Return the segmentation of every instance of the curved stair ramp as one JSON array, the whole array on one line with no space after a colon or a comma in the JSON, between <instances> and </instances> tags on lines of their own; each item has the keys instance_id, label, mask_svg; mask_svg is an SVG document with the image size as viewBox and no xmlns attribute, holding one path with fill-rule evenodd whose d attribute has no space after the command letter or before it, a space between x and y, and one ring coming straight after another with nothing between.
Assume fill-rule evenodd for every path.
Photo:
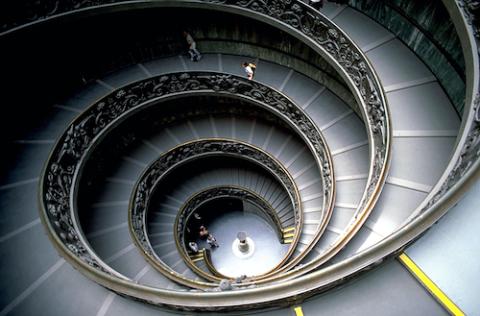
<instances>
[{"instance_id":1,"label":"curved stair ramp","mask_svg":"<svg viewBox=\"0 0 480 316\"><path fill-rule=\"evenodd\" d=\"M81 123L84 124L86 122L84 121ZM51 170L54 171L55 173L55 170ZM91 259L86 259L89 260ZM62 154L62 153L61 152L61 154ZM51 180L50 179L50 181L51 181ZM74 238L75 238L75 237L74 236ZM95 261L95 260L94 259L94 261Z\"/></svg>"},{"instance_id":2,"label":"curved stair ramp","mask_svg":"<svg viewBox=\"0 0 480 316\"><path fill-rule=\"evenodd\" d=\"M103 137L85 132L118 117L122 106L133 110L140 96L124 87L164 74L167 81L153 81L159 92L177 71L176 83L181 84L191 70L216 73L218 85L212 88L214 94L225 88L232 88L232 73L241 74L238 64L249 57L223 54L204 54L204 60L191 64L179 56L139 64L98 80L66 104L54 106L45 121L27 137L16 141L12 147L21 147L0 187L3 222L1 240L3 281L13 284L4 290L2 314L27 314L38 307L37 302L63 301L45 308L55 313L72 314L71 299L78 296L78 288L85 289L83 313L103 315L124 306L129 313L154 310L147 305L117 298L116 292L153 304L181 310L228 311L292 304L293 294L301 300L314 293L324 291L397 254L437 220L457 201L478 175L478 69L477 38L473 32L470 8L446 3L462 39L467 64L472 66L466 73L467 89L464 116L458 121L454 108L432 73L406 46L381 26L349 7L327 4L322 11L332 22L300 1L263 3L239 1L179 1L175 4L159 1L145 6L207 7L265 21L303 41L330 62L343 77L360 106L352 110L329 90L294 70L265 60L258 60L254 87L273 87L300 106L312 124L300 127L294 137L292 127L276 126L268 119L247 117L243 111L215 113L201 117L161 118L169 127L140 139L133 131L117 139L129 148L113 162L99 183L82 182L80 170L99 157L94 149L82 156L89 141L101 143ZM199 191L229 185L252 191L271 205L284 228L284 241L295 221L287 195L278 184L254 169L232 167L215 170L202 170L179 185L163 192L146 226L152 247L173 277L156 271L137 250L128 232L129 197L142 173L157 158L182 144L206 138L221 138L247 143L266 152L277 160L291 176L297 187L303 208L301 229L294 229L295 252L286 265L258 278L225 283L219 271L215 271L214 259L204 252L198 257L183 258L171 232L161 228L174 226L177 214ZM34 27L38 17L54 20L60 12L68 18L70 11L96 12L99 3L88 8L59 5L34 17L24 17L20 11L2 26L5 35L14 36L17 30ZM311 126L321 134L333 157L325 166L318 147L312 144L308 131ZM36 262L35 268L25 265L16 249L25 249ZM35 197L40 179L40 200L48 201L39 220ZM49 237L65 259L61 259L43 234L41 219L49 228ZM333 185L336 198L333 206L333 194L325 199L325 187ZM98 283L115 291L110 292L83 277L71 265ZM83 161L78 169L64 167L77 158ZM61 286L67 289L55 297L45 296ZM129 8L124 2L110 5L122 10ZM86 199L74 199L84 191L92 194ZM89 212L64 212L71 207ZM45 177L41 179L42 169L46 161Z\"/></svg>"},{"instance_id":3,"label":"curved stair ramp","mask_svg":"<svg viewBox=\"0 0 480 316\"><path fill-rule=\"evenodd\" d=\"M69 221L65 221L61 214L58 210L64 207L62 204L53 203L56 205L50 204L59 195L64 194L62 190L65 186L64 180L69 171L68 167L63 166L59 167L55 162L48 167L47 187L46 190L47 194L48 208L56 211L51 214L61 221L58 229L67 229L66 225L71 225ZM170 77L164 76L159 78L160 82L165 82L166 78L170 78L169 84L178 84L178 82L194 83L193 89L203 91L203 89L208 89L208 84L217 83L217 81L207 81L210 77L204 73L196 74L185 74L171 75ZM81 133L89 132L89 124L94 116L101 118L106 118L102 112L94 114L97 111L103 109L105 101L101 100L98 105L89 109L90 113L85 114L77 119L74 125L68 129L67 135L64 141L69 142L71 137L75 136L76 130L80 128ZM67 243L71 243L69 247L72 249L82 249L82 258L91 264L98 265L99 269L107 269L106 262L102 262L97 256L93 254L93 250L87 249L88 247L79 235L75 235L67 238ZM83 150L87 148L83 145L73 142L74 147L70 148L68 144L54 154L58 155L56 159L61 163L66 160L68 164L71 158L77 159L81 157L75 151L76 149ZM121 90L115 93L116 96L126 96L128 101L130 90L134 92L135 86L131 86ZM304 137L312 143L312 141L321 146L319 142L320 139L314 133ZM323 164L323 171L328 177L332 174L328 172L328 165ZM213 78L219 78L221 81L225 79L230 80L230 76L224 77L213 74ZM124 106L117 109L121 111L129 110ZM170 91L168 85L163 84L166 91ZM324 150L320 152L323 153L327 152L319 146L316 150ZM94 128L92 132L98 133L98 129ZM105 98L106 102L112 102L109 98ZM117 116L122 119L120 111L120 115L116 114L113 117ZM200 87L197 83L199 79L204 81L200 81ZM87 142L92 138L83 139ZM280 113L286 109L280 108ZM203 86L201 82L205 82L206 86ZM96 136L95 139L100 139L100 136ZM60 234L60 238L64 238L62 234ZM76 182L79 182L77 175ZM68 231L73 232L69 227ZM217 86L213 86L215 91ZM122 101L112 101L116 103ZM310 134L313 131L309 130ZM136 106L134 104L129 106ZM102 125L106 127L109 125ZM73 225L80 225L76 223ZM246 85L245 87L251 87Z\"/></svg>"},{"instance_id":4,"label":"curved stair ramp","mask_svg":"<svg viewBox=\"0 0 480 316\"><path fill-rule=\"evenodd\" d=\"M181 242L184 229L178 222L185 221L184 217L190 214L181 214L184 203L189 203L190 195L196 195L205 190L219 187L234 188L245 188L254 194L258 193L270 199L275 192L283 190L291 204L290 208L292 215L295 219L295 228L300 227L302 222L300 199L297 189L291 178L280 165L265 153L256 148L241 142L216 138L218 139L205 139L186 143L171 150L163 155L146 169L136 186L132 196L129 215L130 227L137 245L145 252L150 262L155 263L155 259L178 266L180 259L188 257L185 248L185 239ZM177 215L161 210L154 212L147 218L152 192L156 188L149 188L149 184L163 189L162 182L168 187L174 185L164 179L168 175L179 179L174 170L182 167L185 171L184 181L191 184L190 180L197 184L191 192L180 190L167 190L158 194L163 197L161 205L165 205L176 210ZM267 168L262 174L257 170L249 170L248 165L243 167L225 166L218 161L211 166L199 164L198 159L206 160L210 156L218 156L228 158L230 156L243 158ZM163 227L161 240L168 240L158 245L148 245L148 238L147 225ZM276 223L279 237L284 229L276 213L272 210L273 223ZM197 159L192 166L199 169L198 174L190 171L188 162ZM219 282L222 278L217 278L198 272L207 279ZM239 173L250 173L251 178L243 178L241 183ZM286 258L290 256L295 246L295 242L286 253ZM273 202L278 198L278 194L274 198L269 201ZM196 268L186 262L191 268ZM159 254L156 259L154 253ZM219 211L218 216L223 215Z\"/></svg>"}]
</instances>

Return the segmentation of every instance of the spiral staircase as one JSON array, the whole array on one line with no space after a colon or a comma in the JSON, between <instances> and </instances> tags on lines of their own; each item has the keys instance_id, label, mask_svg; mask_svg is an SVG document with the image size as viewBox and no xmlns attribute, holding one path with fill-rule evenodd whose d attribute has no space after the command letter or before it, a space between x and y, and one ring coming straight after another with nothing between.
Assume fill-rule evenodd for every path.
<instances>
[{"instance_id":1,"label":"spiral staircase","mask_svg":"<svg viewBox=\"0 0 480 316\"><path fill-rule=\"evenodd\" d=\"M477 214L479 131L478 2L444 0L433 7L448 15L453 48L439 48L442 58L434 68L419 39L423 35L436 44L436 34L413 34L410 42L392 26L394 21L374 13L378 6L351 0L347 6L328 2L319 11L300 1L214 1L210 0L148 1L23 1L4 3L0 40L6 51L1 63L9 82L4 86L5 104L2 127L4 149L0 187L1 222L1 315L113 315L228 314L291 315L350 314L480 315L474 296L480 271L475 253L480 250L480 241L475 232L480 219ZM191 29L204 56L197 62L189 61L180 35L183 28ZM257 66L254 80L248 81L240 64L253 60ZM197 232L204 224L220 245L211 247ZM407 15L402 17L421 30L426 28ZM409 4L386 1L388 10ZM454 49L463 53L452 58ZM200 249L188 247L194 241Z\"/></svg>"}]
</instances>

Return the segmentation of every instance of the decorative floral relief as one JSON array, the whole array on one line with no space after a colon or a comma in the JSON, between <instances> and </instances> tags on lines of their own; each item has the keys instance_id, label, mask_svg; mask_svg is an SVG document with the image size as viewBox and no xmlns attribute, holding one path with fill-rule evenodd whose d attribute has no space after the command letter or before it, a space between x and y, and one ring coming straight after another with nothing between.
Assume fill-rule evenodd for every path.
<instances>
[{"instance_id":1,"label":"decorative floral relief","mask_svg":"<svg viewBox=\"0 0 480 316\"><path fill-rule=\"evenodd\" d=\"M137 186L134 192L135 196L131 216L131 220L135 235L142 247L147 253L152 254L153 250L147 239L146 218L150 196L155 189L156 185L166 174L170 169L186 161L201 155L203 158L206 154L221 155L234 155L254 161L270 171L282 184L290 196L297 224L301 219L300 198L296 186L291 177L286 173L284 169L267 154L255 148L245 144L227 140L201 140L193 143L189 143L176 148L164 154L149 167L139 181ZM182 219L190 214L189 212L195 208L206 199L210 198L215 194L226 193L230 192L236 196L240 196L240 192L245 199L252 196L245 191L232 188L215 188L217 189L208 190L199 195L192 201L188 205L188 209L184 210L185 214ZM268 204L262 203L266 210L271 208ZM178 231L183 233L183 228Z\"/></svg>"},{"instance_id":2,"label":"decorative floral relief","mask_svg":"<svg viewBox=\"0 0 480 316\"><path fill-rule=\"evenodd\" d=\"M288 121L307 139L321 163L324 196L331 199L333 194L331 188L333 177L332 167L326 151L326 145L316 127L306 115L293 103L281 94L263 85L236 76L202 72L176 73L147 79L127 86L112 93L95 104L74 121L60 140L53 153L47 167L48 171L44 180L44 205L55 232L70 251L89 265L101 268L101 265L88 250L83 243L72 220L75 210L71 210L69 202L73 191L73 176L85 153L93 143L93 139L117 119L132 109L151 100L187 92L208 91L212 93L233 94L246 97L265 108L273 110L284 120ZM186 148L182 151L168 156L167 161L153 166L149 172L150 180L144 183L145 188L138 193L137 199L146 201L153 186L154 175L164 171L166 166L188 155L214 148L213 144L202 146L198 145ZM222 151L228 151L250 156L259 161L263 161L268 168L275 170L277 166L246 146L223 144ZM135 217L134 229L140 234L142 225L140 218ZM144 207L141 203L135 204L134 211ZM146 239L142 237L140 241L143 245L147 245ZM289 192L294 191L293 187L288 187ZM164 120L175 120L168 117ZM281 178L287 183L287 179Z\"/></svg>"}]
</instances>

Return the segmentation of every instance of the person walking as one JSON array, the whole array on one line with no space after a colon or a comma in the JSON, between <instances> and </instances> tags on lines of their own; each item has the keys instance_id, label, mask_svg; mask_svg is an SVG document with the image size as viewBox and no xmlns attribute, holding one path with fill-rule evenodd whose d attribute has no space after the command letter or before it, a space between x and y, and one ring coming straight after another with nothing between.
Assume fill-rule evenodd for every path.
<instances>
[{"instance_id":1,"label":"person walking","mask_svg":"<svg viewBox=\"0 0 480 316\"><path fill-rule=\"evenodd\" d=\"M249 80L253 80L255 73L256 69L256 65L254 63L244 62L242 65L247 75L247 77Z\"/></svg>"},{"instance_id":2,"label":"person walking","mask_svg":"<svg viewBox=\"0 0 480 316\"><path fill-rule=\"evenodd\" d=\"M202 56L201 55L199 51L198 51L196 47L196 43L193 38L187 31L183 31L183 36L185 39L187 43L188 47L188 52L190 56L191 61L196 62L200 60Z\"/></svg>"}]
</instances>

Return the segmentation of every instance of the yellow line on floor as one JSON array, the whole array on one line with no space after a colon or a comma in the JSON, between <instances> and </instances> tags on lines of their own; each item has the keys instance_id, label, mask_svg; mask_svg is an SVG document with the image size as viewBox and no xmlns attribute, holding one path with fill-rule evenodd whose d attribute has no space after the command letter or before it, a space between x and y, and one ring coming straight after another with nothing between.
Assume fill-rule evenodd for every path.
<instances>
[{"instance_id":1,"label":"yellow line on floor","mask_svg":"<svg viewBox=\"0 0 480 316\"><path fill-rule=\"evenodd\" d=\"M399 257L400 262L424 285L427 289L451 314L456 316L465 315L457 305L430 279L412 260L407 254L403 253Z\"/></svg>"},{"instance_id":2,"label":"yellow line on floor","mask_svg":"<svg viewBox=\"0 0 480 316\"><path fill-rule=\"evenodd\" d=\"M192 262L197 262L203 260L203 258L195 258L197 259L192 259Z\"/></svg>"},{"instance_id":3,"label":"yellow line on floor","mask_svg":"<svg viewBox=\"0 0 480 316\"><path fill-rule=\"evenodd\" d=\"M304 316L303 311L301 306L298 306L294 308L295 315L298 316Z\"/></svg>"}]
</instances>

